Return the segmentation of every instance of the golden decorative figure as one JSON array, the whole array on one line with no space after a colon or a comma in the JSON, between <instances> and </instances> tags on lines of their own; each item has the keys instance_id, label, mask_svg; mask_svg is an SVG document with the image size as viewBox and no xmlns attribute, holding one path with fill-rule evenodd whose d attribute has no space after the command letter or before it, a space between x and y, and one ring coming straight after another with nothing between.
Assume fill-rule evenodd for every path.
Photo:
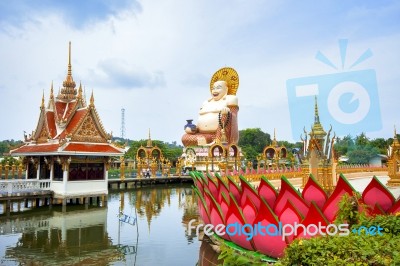
<instances>
[{"instance_id":1,"label":"golden decorative figure","mask_svg":"<svg viewBox=\"0 0 400 266\"><path fill-rule=\"evenodd\" d=\"M121 181L124 181L125 179L125 160L124 156L121 156L120 159L120 177Z\"/></svg>"},{"instance_id":2,"label":"golden decorative figure","mask_svg":"<svg viewBox=\"0 0 400 266\"><path fill-rule=\"evenodd\" d=\"M250 170L252 170L252 163L253 162L249 161L247 163L247 168Z\"/></svg>"},{"instance_id":3,"label":"golden decorative figure","mask_svg":"<svg viewBox=\"0 0 400 266\"><path fill-rule=\"evenodd\" d=\"M398 186L400 186L400 143L397 137L396 127L395 129L394 127L394 133L393 142L388 151L388 174L390 178L388 181L387 186L393 187Z\"/></svg>"},{"instance_id":4,"label":"golden decorative figure","mask_svg":"<svg viewBox=\"0 0 400 266\"><path fill-rule=\"evenodd\" d=\"M5 166L5 179L8 179L9 171L9 162L7 159Z\"/></svg>"}]
</instances>

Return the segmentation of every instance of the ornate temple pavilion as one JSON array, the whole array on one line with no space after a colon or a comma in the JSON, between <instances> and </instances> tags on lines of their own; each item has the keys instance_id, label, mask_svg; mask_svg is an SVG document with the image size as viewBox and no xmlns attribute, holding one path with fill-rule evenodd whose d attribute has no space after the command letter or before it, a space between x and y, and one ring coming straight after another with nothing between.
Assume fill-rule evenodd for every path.
<instances>
[{"instance_id":1,"label":"ornate temple pavilion","mask_svg":"<svg viewBox=\"0 0 400 266\"><path fill-rule=\"evenodd\" d=\"M67 199L108 195L108 168L112 157L124 155L124 151L111 143L111 135L105 131L95 107L93 91L88 105L83 94L82 85L77 89L72 76L71 57L71 43L69 43L68 72L61 89L55 97L52 83L47 106L43 94L40 109L40 114L36 128L29 136L25 136L25 145L11 151L12 156L21 156L26 167L26 179L51 179L51 189L54 193L54 199Z\"/></svg>"}]
</instances>

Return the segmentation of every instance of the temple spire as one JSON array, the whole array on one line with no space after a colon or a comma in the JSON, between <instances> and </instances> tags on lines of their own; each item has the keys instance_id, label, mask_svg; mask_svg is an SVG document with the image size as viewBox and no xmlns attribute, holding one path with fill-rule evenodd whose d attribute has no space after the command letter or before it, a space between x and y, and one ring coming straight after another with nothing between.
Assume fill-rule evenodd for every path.
<instances>
[{"instance_id":1,"label":"temple spire","mask_svg":"<svg viewBox=\"0 0 400 266\"><path fill-rule=\"evenodd\" d=\"M93 107L94 105L94 96L93 89L91 94L90 101L90 106Z\"/></svg>"},{"instance_id":2,"label":"temple spire","mask_svg":"<svg viewBox=\"0 0 400 266\"><path fill-rule=\"evenodd\" d=\"M324 130L320 122L318 108L317 100L317 96L315 96L314 116L314 123L312 126L311 133L310 131L310 136L312 135L315 137L319 139L323 139L327 134Z\"/></svg>"},{"instance_id":3,"label":"temple spire","mask_svg":"<svg viewBox=\"0 0 400 266\"><path fill-rule=\"evenodd\" d=\"M315 120L314 122L315 124L320 123L319 117L318 106L317 100L317 96L315 96L315 116L314 120Z\"/></svg>"},{"instance_id":4,"label":"temple spire","mask_svg":"<svg viewBox=\"0 0 400 266\"><path fill-rule=\"evenodd\" d=\"M50 95L50 99L53 99L54 97L53 82L53 80L51 84Z\"/></svg>"},{"instance_id":5,"label":"temple spire","mask_svg":"<svg viewBox=\"0 0 400 266\"><path fill-rule=\"evenodd\" d=\"M274 128L274 138L273 136L272 146L279 146L277 145L276 136L276 128Z\"/></svg>"},{"instance_id":6,"label":"temple spire","mask_svg":"<svg viewBox=\"0 0 400 266\"><path fill-rule=\"evenodd\" d=\"M71 58L71 42L69 42L69 46L68 61L68 76L71 76L72 78L72 73Z\"/></svg>"},{"instance_id":7,"label":"temple spire","mask_svg":"<svg viewBox=\"0 0 400 266\"><path fill-rule=\"evenodd\" d=\"M40 109L44 109L45 107L44 92L44 91L43 89L41 104Z\"/></svg>"},{"instance_id":8,"label":"temple spire","mask_svg":"<svg viewBox=\"0 0 400 266\"><path fill-rule=\"evenodd\" d=\"M78 98L82 98L82 88L81 81L79 86L78 93Z\"/></svg>"},{"instance_id":9,"label":"temple spire","mask_svg":"<svg viewBox=\"0 0 400 266\"><path fill-rule=\"evenodd\" d=\"M396 125L395 127L394 125L394 133L393 142L395 145L399 145L399 141L397 137Z\"/></svg>"},{"instance_id":10,"label":"temple spire","mask_svg":"<svg viewBox=\"0 0 400 266\"><path fill-rule=\"evenodd\" d=\"M149 148L153 147L150 133L150 129L149 127L149 131L147 145L146 147Z\"/></svg>"},{"instance_id":11,"label":"temple spire","mask_svg":"<svg viewBox=\"0 0 400 266\"><path fill-rule=\"evenodd\" d=\"M71 56L71 42L69 42L68 62L68 68L67 75L63 83L63 89L62 87L61 92L58 96L59 99L68 100L72 100L76 99L76 95L77 93L76 88L75 90L76 85L73 79L72 75Z\"/></svg>"}]
</instances>

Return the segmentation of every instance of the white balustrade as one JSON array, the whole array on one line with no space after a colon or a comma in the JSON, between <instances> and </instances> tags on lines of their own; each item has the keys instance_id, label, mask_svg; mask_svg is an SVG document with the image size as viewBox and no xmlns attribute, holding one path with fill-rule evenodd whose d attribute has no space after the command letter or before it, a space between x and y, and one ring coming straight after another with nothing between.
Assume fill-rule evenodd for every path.
<instances>
[{"instance_id":1,"label":"white balustrade","mask_svg":"<svg viewBox=\"0 0 400 266\"><path fill-rule=\"evenodd\" d=\"M11 195L14 193L19 193L28 192L39 191L50 190L51 181L49 180L34 180L24 179L21 179L17 180L1 180L0 183L0 194L4 195L5 194Z\"/></svg>"}]
</instances>

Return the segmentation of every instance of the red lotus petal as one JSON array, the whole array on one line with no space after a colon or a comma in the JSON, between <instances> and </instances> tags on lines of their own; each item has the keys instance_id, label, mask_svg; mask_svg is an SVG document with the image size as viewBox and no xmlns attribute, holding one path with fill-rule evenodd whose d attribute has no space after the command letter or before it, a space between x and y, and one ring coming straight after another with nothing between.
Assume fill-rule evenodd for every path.
<instances>
[{"instance_id":1,"label":"red lotus petal","mask_svg":"<svg viewBox=\"0 0 400 266\"><path fill-rule=\"evenodd\" d=\"M227 217L228 212L230 207L229 199L227 195L230 195L223 192L222 192L221 196L221 200L220 204L221 212L223 216L223 217Z\"/></svg>"},{"instance_id":2,"label":"red lotus petal","mask_svg":"<svg viewBox=\"0 0 400 266\"><path fill-rule=\"evenodd\" d=\"M207 178L206 176L207 182L207 187L211 193L211 194L216 200L218 197L218 188L217 184L212 178L209 173L208 175L207 173Z\"/></svg>"},{"instance_id":3,"label":"red lotus petal","mask_svg":"<svg viewBox=\"0 0 400 266\"><path fill-rule=\"evenodd\" d=\"M352 196L355 191L353 187L348 182L342 174L340 174L339 179L338 181L335 189L325 204L322 210L329 222L333 222L337 214L339 207L339 203L342 198L342 196L346 193L351 196Z\"/></svg>"},{"instance_id":4,"label":"red lotus petal","mask_svg":"<svg viewBox=\"0 0 400 266\"><path fill-rule=\"evenodd\" d=\"M388 213L392 214L396 214L400 212L400 197L389 210Z\"/></svg>"},{"instance_id":5,"label":"red lotus petal","mask_svg":"<svg viewBox=\"0 0 400 266\"><path fill-rule=\"evenodd\" d=\"M194 188L194 190L198 197L198 199L199 213L202 219L205 223L205 224L209 224L210 223L210 219L209 206L206 202L201 192L196 188Z\"/></svg>"},{"instance_id":6,"label":"red lotus petal","mask_svg":"<svg viewBox=\"0 0 400 266\"><path fill-rule=\"evenodd\" d=\"M249 197L247 197L244 204L241 207L243 215L248 224L253 224L255 218L257 214L257 209L254 204Z\"/></svg>"},{"instance_id":7,"label":"red lotus petal","mask_svg":"<svg viewBox=\"0 0 400 266\"><path fill-rule=\"evenodd\" d=\"M260 197L260 198L264 199L269 206L274 206L278 194L277 192L273 185L263 176L262 175L261 180L258 189L258 193Z\"/></svg>"},{"instance_id":8,"label":"red lotus petal","mask_svg":"<svg viewBox=\"0 0 400 266\"><path fill-rule=\"evenodd\" d=\"M289 198L292 202L303 216L306 216L309 208L307 204L296 189L293 187L285 177L281 177L281 189L276 200L274 208L273 208L275 213L279 216L282 212Z\"/></svg>"},{"instance_id":9,"label":"red lotus petal","mask_svg":"<svg viewBox=\"0 0 400 266\"><path fill-rule=\"evenodd\" d=\"M253 240L256 250L262 253L272 257L277 258L283 256L284 250L287 246L287 244L285 240L279 232L279 223L277 218L271 209L265 201L261 201L260 209L254 221L255 226L257 226L259 233L254 235Z\"/></svg>"},{"instance_id":10,"label":"red lotus petal","mask_svg":"<svg viewBox=\"0 0 400 266\"><path fill-rule=\"evenodd\" d=\"M308 180L302 192L302 196L305 201L309 206L313 200L319 208L322 209L324 205L328 198L327 194L326 193L323 189L318 183L312 175L310 175Z\"/></svg>"},{"instance_id":11,"label":"red lotus petal","mask_svg":"<svg viewBox=\"0 0 400 266\"><path fill-rule=\"evenodd\" d=\"M210 207L211 205L210 212L210 220L211 224L215 227L220 224L225 224L225 219L224 219L220 205L216 202L215 198L207 191L206 192L206 198L209 198L210 202Z\"/></svg>"},{"instance_id":12,"label":"red lotus petal","mask_svg":"<svg viewBox=\"0 0 400 266\"><path fill-rule=\"evenodd\" d=\"M229 193L229 189L228 187L219 175L217 176L218 190L218 199L217 197L218 202L221 202L222 200L222 193L225 193L228 204L229 202L229 196L228 198Z\"/></svg>"},{"instance_id":13,"label":"red lotus petal","mask_svg":"<svg viewBox=\"0 0 400 266\"><path fill-rule=\"evenodd\" d=\"M376 176L374 176L368 185L365 189L362 195L362 198L365 203L366 204L372 207L376 206L377 202L379 205L385 212L389 210L393 205L395 201L394 197L388 189L378 180Z\"/></svg>"},{"instance_id":14,"label":"red lotus petal","mask_svg":"<svg viewBox=\"0 0 400 266\"><path fill-rule=\"evenodd\" d=\"M303 219L303 217L300 213L298 209L294 206L290 199L288 199L280 215L279 216L279 220L283 227L284 228L287 224L294 225L295 223L299 224ZM289 235L287 238L288 244L289 244L293 241L294 237L294 231L293 234ZM284 229L282 230L285 231Z\"/></svg>"},{"instance_id":15,"label":"red lotus petal","mask_svg":"<svg viewBox=\"0 0 400 266\"><path fill-rule=\"evenodd\" d=\"M229 232L233 233L232 229L237 229L237 231L233 234L228 236L230 237L231 241L240 246L249 250L254 250L253 243L252 239L248 240L249 236L244 233L243 234L244 225L249 225L246 221L240 208L233 195L234 194L230 194L231 202L231 207L228 212L228 215L226 221L226 230Z\"/></svg>"},{"instance_id":16,"label":"red lotus petal","mask_svg":"<svg viewBox=\"0 0 400 266\"><path fill-rule=\"evenodd\" d=\"M370 209L369 215L373 216L380 215L385 215L386 213L384 209L378 204L380 203L376 203L373 209L371 211Z\"/></svg>"},{"instance_id":17,"label":"red lotus petal","mask_svg":"<svg viewBox=\"0 0 400 266\"><path fill-rule=\"evenodd\" d=\"M258 210L261 204L259 196L257 192L252 185L250 185L246 179L242 176L238 177L240 178L242 190L240 203L242 207L244 205L247 198L248 197L249 197L257 209Z\"/></svg>"},{"instance_id":18,"label":"red lotus petal","mask_svg":"<svg viewBox=\"0 0 400 266\"><path fill-rule=\"evenodd\" d=\"M234 197L237 202L240 202L241 190L240 188L230 176L227 176L228 180L228 184L229 192L232 193Z\"/></svg>"},{"instance_id":19,"label":"red lotus petal","mask_svg":"<svg viewBox=\"0 0 400 266\"><path fill-rule=\"evenodd\" d=\"M329 222L324 215L315 202L311 202L311 203L308 214L307 215L300 224L304 225L307 229L308 226L313 225L328 226ZM302 227L298 229L296 238L303 238L308 239L314 236L314 232L315 231L311 231L311 228L307 233ZM324 229L323 233L327 231L325 230ZM315 235L320 235L318 234L320 233L316 234Z\"/></svg>"}]
</instances>

